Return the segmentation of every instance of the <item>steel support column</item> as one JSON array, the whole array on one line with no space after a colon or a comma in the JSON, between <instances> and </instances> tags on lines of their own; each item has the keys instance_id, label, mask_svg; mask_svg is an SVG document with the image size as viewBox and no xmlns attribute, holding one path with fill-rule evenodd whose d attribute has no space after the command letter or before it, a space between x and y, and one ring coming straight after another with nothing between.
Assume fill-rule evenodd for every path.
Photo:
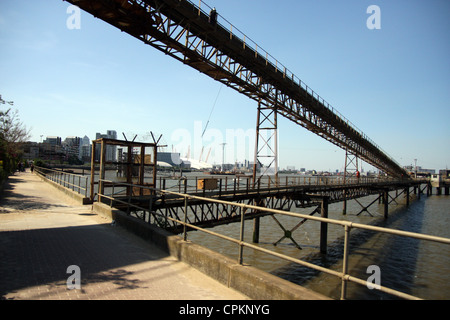
<instances>
[{"instance_id":1,"label":"steel support column","mask_svg":"<svg viewBox=\"0 0 450 320\"><path fill-rule=\"evenodd\" d=\"M103 141L101 141L100 162L99 182L98 194L104 195L104 184L105 174L106 150L106 143ZM101 199L99 198L98 200L100 201Z\"/></svg>"},{"instance_id":2,"label":"steel support column","mask_svg":"<svg viewBox=\"0 0 450 320\"><path fill-rule=\"evenodd\" d=\"M344 173L344 180L343 182L344 186L347 185L350 179L355 177L359 177L358 164L358 156L346 150L345 160ZM347 211L347 209L346 190L344 188L344 192L343 194L344 198L343 203L343 214L346 215Z\"/></svg>"},{"instance_id":3,"label":"steel support column","mask_svg":"<svg viewBox=\"0 0 450 320\"><path fill-rule=\"evenodd\" d=\"M270 107L266 107L259 103L258 107L256 131L255 152L253 171L253 180L256 185L257 181L256 174L258 168L260 168L260 175L258 179L263 183L262 179L266 176L268 177L268 183L271 185L278 185L278 153L277 114L277 110L276 106Z\"/></svg>"},{"instance_id":4,"label":"steel support column","mask_svg":"<svg viewBox=\"0 0 450 320\"><path fill-rule=\"evenodd\" d=\"M253 188L260 185L264 176L268 176L268 185L278 185L278 170L277 119L277 113L276 108L267 108L258 103L255 142L255 151L253 169ZM258 217L254 219L253 234L253 243L259 243L260 218ZM259 200L254 203L258 206L265 206L264 200ZM260 175L257 180L257 169L260 168ZM264 150L268 153L263 154Z\"/></svg>"},{"instance_id":5,"label":"steel support column","mask_svg":"<svg viewBox=\"0 0 450 320\"><path fill-rule=\"evenodd\" d=\"M94 191L95 183L95 162L96 149L96 142L92 143L91 158L91 165L90 184L90 200L93 201L95 196L95 189Z\"/></svg>"}]
</instances>

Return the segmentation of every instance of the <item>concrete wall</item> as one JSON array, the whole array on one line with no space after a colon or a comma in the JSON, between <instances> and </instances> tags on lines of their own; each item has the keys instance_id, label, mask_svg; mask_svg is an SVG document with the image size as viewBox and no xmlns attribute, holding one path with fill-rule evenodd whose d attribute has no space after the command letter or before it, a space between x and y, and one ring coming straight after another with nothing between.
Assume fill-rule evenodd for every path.
<instances>
[{"instance_id":1,"label":"concrete wall","mask_svg":"<svg viewBox=\"0 0 450 320\"><path fill-rule=\"evenodd\" d=\"M185 242L179 236L171 234L164 230L148 224L140 219L134 217L128 216L122 211L113 209L106 205L96 202L93 206L94 212L108 218L114 220L118 224L141 237L157 245L171 255L195 268L225 285L242 293L255 300L320 300L329 298L250 266L240 265L234 260L211 250L189 241Z\"/></svg>"},{"instance_id":2,"label":"concrete wall","mask_svg":"<svg viewBox=\"0 0 450 320\"><path fill-rule=\"evenodd\" d=\"M36 175L57 189L62 192L76 202L82 205L91 204L92 204L91 200L83 195L78 193L63 186L46 178L46 177L36 173Z\"/></svg>"}]
</instances>

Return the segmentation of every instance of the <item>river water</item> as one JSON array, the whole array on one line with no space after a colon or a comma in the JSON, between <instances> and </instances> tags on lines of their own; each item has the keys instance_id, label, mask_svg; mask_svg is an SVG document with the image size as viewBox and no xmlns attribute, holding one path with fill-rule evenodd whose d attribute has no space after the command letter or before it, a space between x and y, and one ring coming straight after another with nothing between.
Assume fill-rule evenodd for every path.
<instances>
[{"instance_id":1,"label":"river water","mask_svg":"<svg viewBox=\"0 0 450 320\"><path fill-rule=\"evenodd\" d=\"M366 280L371 276L367 269L371 264L380 267L381 285L425 299L450 299L450 245L355 229L351 232L350 244L349 269L350 275ZM371 215L366 212L356 215L362 208L355 200L347 201L347 215L342 215L342 203L330 204L329 209L329 218L343 220L450 238L450 196L422 195L420 199L414 198L406 208L404 196L400 195L389 207L389 217L386 221L383 216L383 205L376 202L368 209ZM297 248L290 239L284 239L279 245L273 246L285 233L271 216L261 218L260 227L260 241L259 246L338 271L342 271L344 227L328 225L328 255L319 254L320 223L309 220L291 234L302 249ZM244 252L244 263L251 265L335 299L340 299L341 281L337 277L319 272L245 247ZM239 250L236 244L194 230L188 235L188 239L237 260ZM397 299L396 297L374 290L370 290L365 286L349 282L347 288L347 299ZM240 232L238 223L214 227L212 231L239 239ZM298 224L301 219L283 216L277 218L286 229L290 230ZM245 241L252 242L253 222L245 221ZM370 196L358 200L364 205L372 202L378 196ZM292 211L307 214L311 213L314 208L301 208Z\"/></svg>"},{"instance_id":2,"label":"river water","mask_svg":"<svg viewBox=\"0 0 450 320\"><path fill-rule=\"evenodd\" d=\"M380 268L381 285L393 289L425 299L450 299L450 245L355 229L352 229L350 239L349 274L364 280L369 279L368 266L375 265ZM370 215L366 212L357 215L362 206L354 200L347 201L347 215L342 215L342 203L329 204L329 218L348 221L450 238L450 196L440 195L427 196L423 194L419 200L415 195L407 208L404 197L400 195L389 207L389 218L384 220L384 206L377 201L368 209ZM289 239L285 239L275 246L274 243L284 236L284 232L271 216L260 218L260 241L258 246L342 272L344 227L328 224L328 250L326 256L319 253L320 223L309 220L292 233L293 240L300 245L301 250ZM335 299L340 299L341 281L337 277L316 271L249 248L244 248L244 263L258 268ZM190 231L187 239L237 260L240 249L236 244L198 231ZM349 282L347 286L347 299L397 299L396 297L374 290L370 290L365 286ZM213 227L213 231L239 240L240 227L238 223ZM299 218L283 216L276 216L285 229L290 230L300 222ZM246 221L244 231L244 241L252 242L253 221ZM166 185L166 189L178 191L179 180L175 179ZM373 195L357 200L364 205L371 203L377 196ZM315 208L293 208L294 212L309 214ZM115 172L106 176L113 181ZM199 174L189 173L186 175L191 178ZM235 177L230 176L230 182ZM390 194L395 197L395 191Z\"/></svg>"}]
</instances>

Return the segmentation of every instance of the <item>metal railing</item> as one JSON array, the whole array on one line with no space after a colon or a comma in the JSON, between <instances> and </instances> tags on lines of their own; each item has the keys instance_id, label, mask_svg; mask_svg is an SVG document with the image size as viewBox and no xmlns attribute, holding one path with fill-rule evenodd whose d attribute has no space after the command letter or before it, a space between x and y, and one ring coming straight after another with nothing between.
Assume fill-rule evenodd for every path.
<instances>
[{"instance_id":1,"label":"metal railing","mask_svg":"<svg viewBox=\"0 0 450 320\"><path fill-rule=\"evenodd\" d=\"M35 166L34 171L41 176L66 188L83 195L87 198L88 194L89 184L88 185L89 176L85 176L66 172L59 170L52 169Z\"/></svg>"},{"instance_id":2,"label":"metal railing","mask_svg":"<svg viewBox=\"0 0 450 320\"><path fill-rule=\"evenodd\" d=\"M205 195L217 194L219 195L226 194L247 193L255 191L257 192L269 189L276 191L277 189L298 187L315 186L351 186L374 185L381 184L384 186L399 184L408 180L392 179L384 177L367 176L355 177L333 176L301 176L295 175L276 178L267 176L254 179L252 176L246 175L217 176L211 175L212 176L190 177L185 176L177 177L158 177L156 187L161 190L176 191L180 193L201 193ZM209 191L199 188L198 182L205 179L210 179L217 180L217 186L214 191ZM426 183L426 179L420 182Z\"/></svg>"},{"instance_id":3,"label":"metal railing","mask_svg":"<svg viewBox=\"0 0 450 320\"><path fill-rule=\"evenodd\" d=\"M374 226L351 222L284 211L251 205L220 200L202 197L142 186L123 183L116 183L105 179L104 182L114 185L118 185L146 189L155 194L167 195L173 195L184 198L184 221L150 211L148 208L144 208L137 205L102 194L98 194L100 203L102 198L109 199L111 207L117 202L133 207L144 212L143 220L146 220L145 214L148 210L149 216L148 222L150 223L150 215L157 215L162 219L170 220L183 226L183 238L185 242L188 236L187 233L188 228L200 231L205 233L234 243L238 245L238 264L244 264L244 247L250 248L309 268L335 276L341 279L341 299L346 299L347 291L347 282L353 282L362 285L367 285L368 281L350 275L348 271L349 248L350 234L352 229L360 229L429 241L450 245L450 239L441 237ZM343 264L341 272L324 267L299 259L280 253L257 246L244 240L244 233L245 215L248 210L262 211L274 214L295 217L324 223L337 225L343 227L344 239ZM187 211L189 207L189 200L200 200L240 209L240 233L239 240L189 223L187 223ZM374 289L405 299L416 300L420 300L421 298L380 285L374 285Z\"/></svg>"}]
</instances>

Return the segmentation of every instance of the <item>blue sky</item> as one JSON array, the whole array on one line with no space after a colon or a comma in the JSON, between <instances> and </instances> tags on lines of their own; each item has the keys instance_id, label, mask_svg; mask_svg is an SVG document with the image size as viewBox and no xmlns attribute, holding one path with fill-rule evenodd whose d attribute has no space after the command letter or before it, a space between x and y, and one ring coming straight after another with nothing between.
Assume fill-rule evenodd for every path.
<instances>
[{"instance_id":1,"label":"blue sky","mask_svg":"<svg viewBox=\"0 0 450 320\"><path fill-rule=\"evenodd\" d=\"M221 139L228 143L225 156L228 162L253 160L254 142L249 133L255 129L257 104L252 100L167 56L85 12L81 13L81 29L69 30L66 25L69 3L58 0L1 0L0 5L0 93L5 100L13 100L23 122L31 131L33 141L40 141L41 136L87 136L94 140L96 133L112 129L129 137L137 133L142 140L149 131L163 135L163 142L185 155L190 144L191 156L199 158L202 147L211 148L210 162L222 163ZM450 2L445 0L419 1L350 0L346 1L326 0L285 1L251 0L208 0L208 5L217 9L220 14L278 60L352 122L402 165L417 164L427 168L441 169L450 165L449 121L450 117L450 20ZM279 121L279 165L321 170L343 169L345 152L280 116ZM378 5L381 11L381 30L369 30L365 24L370 15L366 11L370 5ZM198 137L209 118L208 130L203 140ZM243 139L233 136L245 133ZM240 147L232 150L233 142Z\"/></svg>"}]
</instances>

